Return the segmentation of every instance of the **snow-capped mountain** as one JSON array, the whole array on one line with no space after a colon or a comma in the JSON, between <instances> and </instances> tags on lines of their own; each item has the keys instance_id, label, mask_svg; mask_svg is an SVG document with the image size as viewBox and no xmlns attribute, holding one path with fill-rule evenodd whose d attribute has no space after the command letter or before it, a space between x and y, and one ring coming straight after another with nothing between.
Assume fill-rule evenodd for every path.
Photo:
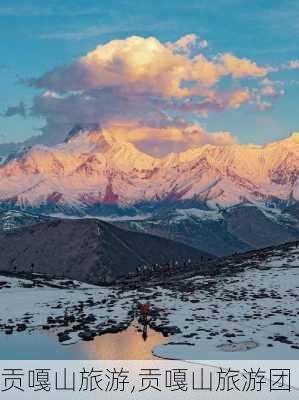
<instances>
[{"instance_id":1,"label":"snow-capped mountain","mask_svg":"<svg viewBox=\"0 0 299 400\"><path fill-rule=\"evenodd\" d=\"M89 206L119 206L123 208L131 208L141 203L158 203L162 201L184 201L191 199L205 203L210 208L225 207L246 202L276 202L291 203L299 200L299 133L292 134L289 138L262 146L237 144L226 146L205 145L176 154L172 153L163 158L155 158L140 151L133 144L116 139L106 132L96 128L92 130L76 129L64 143L51 147L38 145L18 153L13 157L9 157L0 167L0 203L15 207L25 208L48 207L85 211Z\"/></svg>"}]
</instances>

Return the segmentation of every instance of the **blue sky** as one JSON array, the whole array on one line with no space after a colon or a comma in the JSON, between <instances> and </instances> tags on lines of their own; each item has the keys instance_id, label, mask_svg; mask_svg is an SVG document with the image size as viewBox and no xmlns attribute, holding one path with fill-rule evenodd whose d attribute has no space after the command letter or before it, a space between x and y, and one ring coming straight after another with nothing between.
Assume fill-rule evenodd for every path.
<instances>
[{"instance_id":1,"label":"blue sky","mask_svg":"<svg viewBox=\"0 0 299 400\"><path fill-rule=\"evenodd\" d=\"M204 51L205 56L212 58L218 54L231 53L240 58L247 58L259 65L273 68L266 76L283 94L271 98L271 106L262 111L249 102L235 109L225 109L220 112L211 112L207 115L192 115L192 121L197 122L208 131L229 131L241 142L263 143L287 136L290 132L299 130L298 108L299 100L299 69L287 67L291 61L299 60L298 40L299 36L299 2L290 0L254 0L250 2L242 0L192 1L177 0L167 1L128 0L106 1L82 0L72 1L62 0L34 1L2 0L0 4L0 88L0 142L22 141L40 133L39 129L46 125L45 118L31 111L34 97L39 95L43 89L27 84L26 80L40 77L58 66L68 64L85 54L95 49L97 45L106 43L114 39L125 39L133 35L145 37L153 36L163 43L174 42L183 36L191 33L208 42L208 46ZM11 111L18 109L21 101L27 110L25 118ZM245 83L250 90L253 84L249 81ZM219 85L226 85L225 81Z\"/></svg>"}]
</instances>

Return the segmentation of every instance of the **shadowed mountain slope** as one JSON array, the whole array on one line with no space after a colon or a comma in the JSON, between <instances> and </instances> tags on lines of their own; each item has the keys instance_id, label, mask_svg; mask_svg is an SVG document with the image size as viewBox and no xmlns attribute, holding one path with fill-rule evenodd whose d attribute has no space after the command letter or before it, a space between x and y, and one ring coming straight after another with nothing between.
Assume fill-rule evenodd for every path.
<instances>
[{"instance_id":1,"label":"shadowed mountain slope","mask_svg":"<svg viewBox=\"0 0 299 400\"><path fill-rule=\"evenodd\" d=\"M25 271L49 274L94 283L109 282L120 276L126 275L131 272L135 271L138 266L177 261L182 263L188 260L197 263L209 257L209 255L194 248L169 240L145 234L125 231L107 223L91 219L77 220L67 220L63 219L43 223L0 234L0 248L1 260L0 271L21 272Z\"/></svg>"}]
</instances>

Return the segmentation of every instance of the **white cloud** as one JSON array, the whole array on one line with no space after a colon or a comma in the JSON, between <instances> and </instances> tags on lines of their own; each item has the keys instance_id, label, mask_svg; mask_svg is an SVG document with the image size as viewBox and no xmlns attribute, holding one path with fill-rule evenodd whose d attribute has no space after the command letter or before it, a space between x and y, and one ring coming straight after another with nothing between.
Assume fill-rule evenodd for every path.
<instances>
[{"instance_id":1,"label":"white cloud","mask_svg":"<svg viewBox=\"0 0 299 400\"><path fill-rule=\"evenodd\" d=\"M163 129L159 134L166 133L170 135L178 134L173 127L182 127L178 123L178 117L184 118L186 113L196 116L206 116L211 112L219 112L229 109L237 109L251 100L251 90L242 86L242 78L266 78L267 69L246 58L240 58L229 53L208 57L200 51L209 44L204 40L200 40L195 34L189 34L172 43L163 43L153 37L146 38L135 36L122 40L115 40L102 44L70 64L53 69L39 78L30 80L31 86L44 89L44 93L35 97L32 114L45 118L47 123L43 131L45 139L62 129L66 130L76 123L125 124L126 120L133 121L140 126ZM223 77L230 77L234 82L233 86L220 90L218 84ZM188 136L188 130L183 129L183 135ZM218 139L226 137L221 134Z\"/></svg>"},{"instance_id":2,"label":"white cloud","mask_svg":"<svg viewBox=\"0 0 299 400\"><path fill-rule=\"evenodd\" d=\"M256 63L249 60L245 58L239 58L231 54L227 53L220 56L220 58L224 64L224 68L227 74L232 74L233 78L238 79L246 77L262 77L267 75L267 68L259 67Z\"/></svg>"},{"instance_id":3,"label":"white cloud","mask_svg":"<svg viewBox=\"0 0 299 400\"><path fill-rule=\"evenodd\" d=\"M33 85L55 91L60 91L98 89L108 87L118 87L125 91L141 93L145 92L170 97L186 97L192 95L194 90L202 85L212 86L223 76L230 75L235 79L246 77L258 77L267 75L266 69L247 59L241 59L231 54L224 54L220 56L218 61L208 59L201 53L191 58L186 54L177 54L175 48L185 49L194 44L197 39L195 35L191 34L183 37L172 45L160 43L155 37L145 38L134 36L124 40L114 40L104 45L100 45L94 50L74 62L70 66L59 67L32 81ZM182 87L182 82L192 82L193 88Z\"/></svg>"},{"instance_id":4,"label":"white cloud","mask_svg":"<svg viewBox=\"0 0 299 400\"><path fill-rule=\"evenodd\" d=\"M231 133L227 132L208 132L198 124L192 124L182 123L181 126L175 126L155 127L137 124L135 121L129 121L119 124L115 123L111 123L103 126L103 129L112 137L134 143L138 147L149 154L157 156L162 156L170 152L179 152L192 147L196 147L207 144L211 144L217 146L226 146L235 143L235 139Z\"/></svg>"}]
</instances>

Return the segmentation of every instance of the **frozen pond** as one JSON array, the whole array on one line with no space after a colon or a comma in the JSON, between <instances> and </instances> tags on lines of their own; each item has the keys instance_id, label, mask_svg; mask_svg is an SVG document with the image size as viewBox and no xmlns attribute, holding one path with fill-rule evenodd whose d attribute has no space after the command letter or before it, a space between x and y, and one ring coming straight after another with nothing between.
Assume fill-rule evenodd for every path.
<instances>
[{"instance_id":1,"label":"frozen pond","mask_svg":"<svg viewBox=\"0 0 299 400\"><path fill-rule=\"evenodd\" d=\"M92 341L77 341L77 343L63 345L58 342L55 334L48 332L35 331L29 332L23 332L11 335L1 335L0 340L0 359L5 360L14 359L19 360L34 359L47 360L72 359L77 360L81 359L100 360L148 360L157 358L152 353L152 349L156 346L166 342L166 338L161 334L149 328L147 332L148 335L146 340L143 339L142 334L136 323L134 323L127 329L121 332L112 334L107 334L97 337Z\"/></svg>"}]
</instances>

